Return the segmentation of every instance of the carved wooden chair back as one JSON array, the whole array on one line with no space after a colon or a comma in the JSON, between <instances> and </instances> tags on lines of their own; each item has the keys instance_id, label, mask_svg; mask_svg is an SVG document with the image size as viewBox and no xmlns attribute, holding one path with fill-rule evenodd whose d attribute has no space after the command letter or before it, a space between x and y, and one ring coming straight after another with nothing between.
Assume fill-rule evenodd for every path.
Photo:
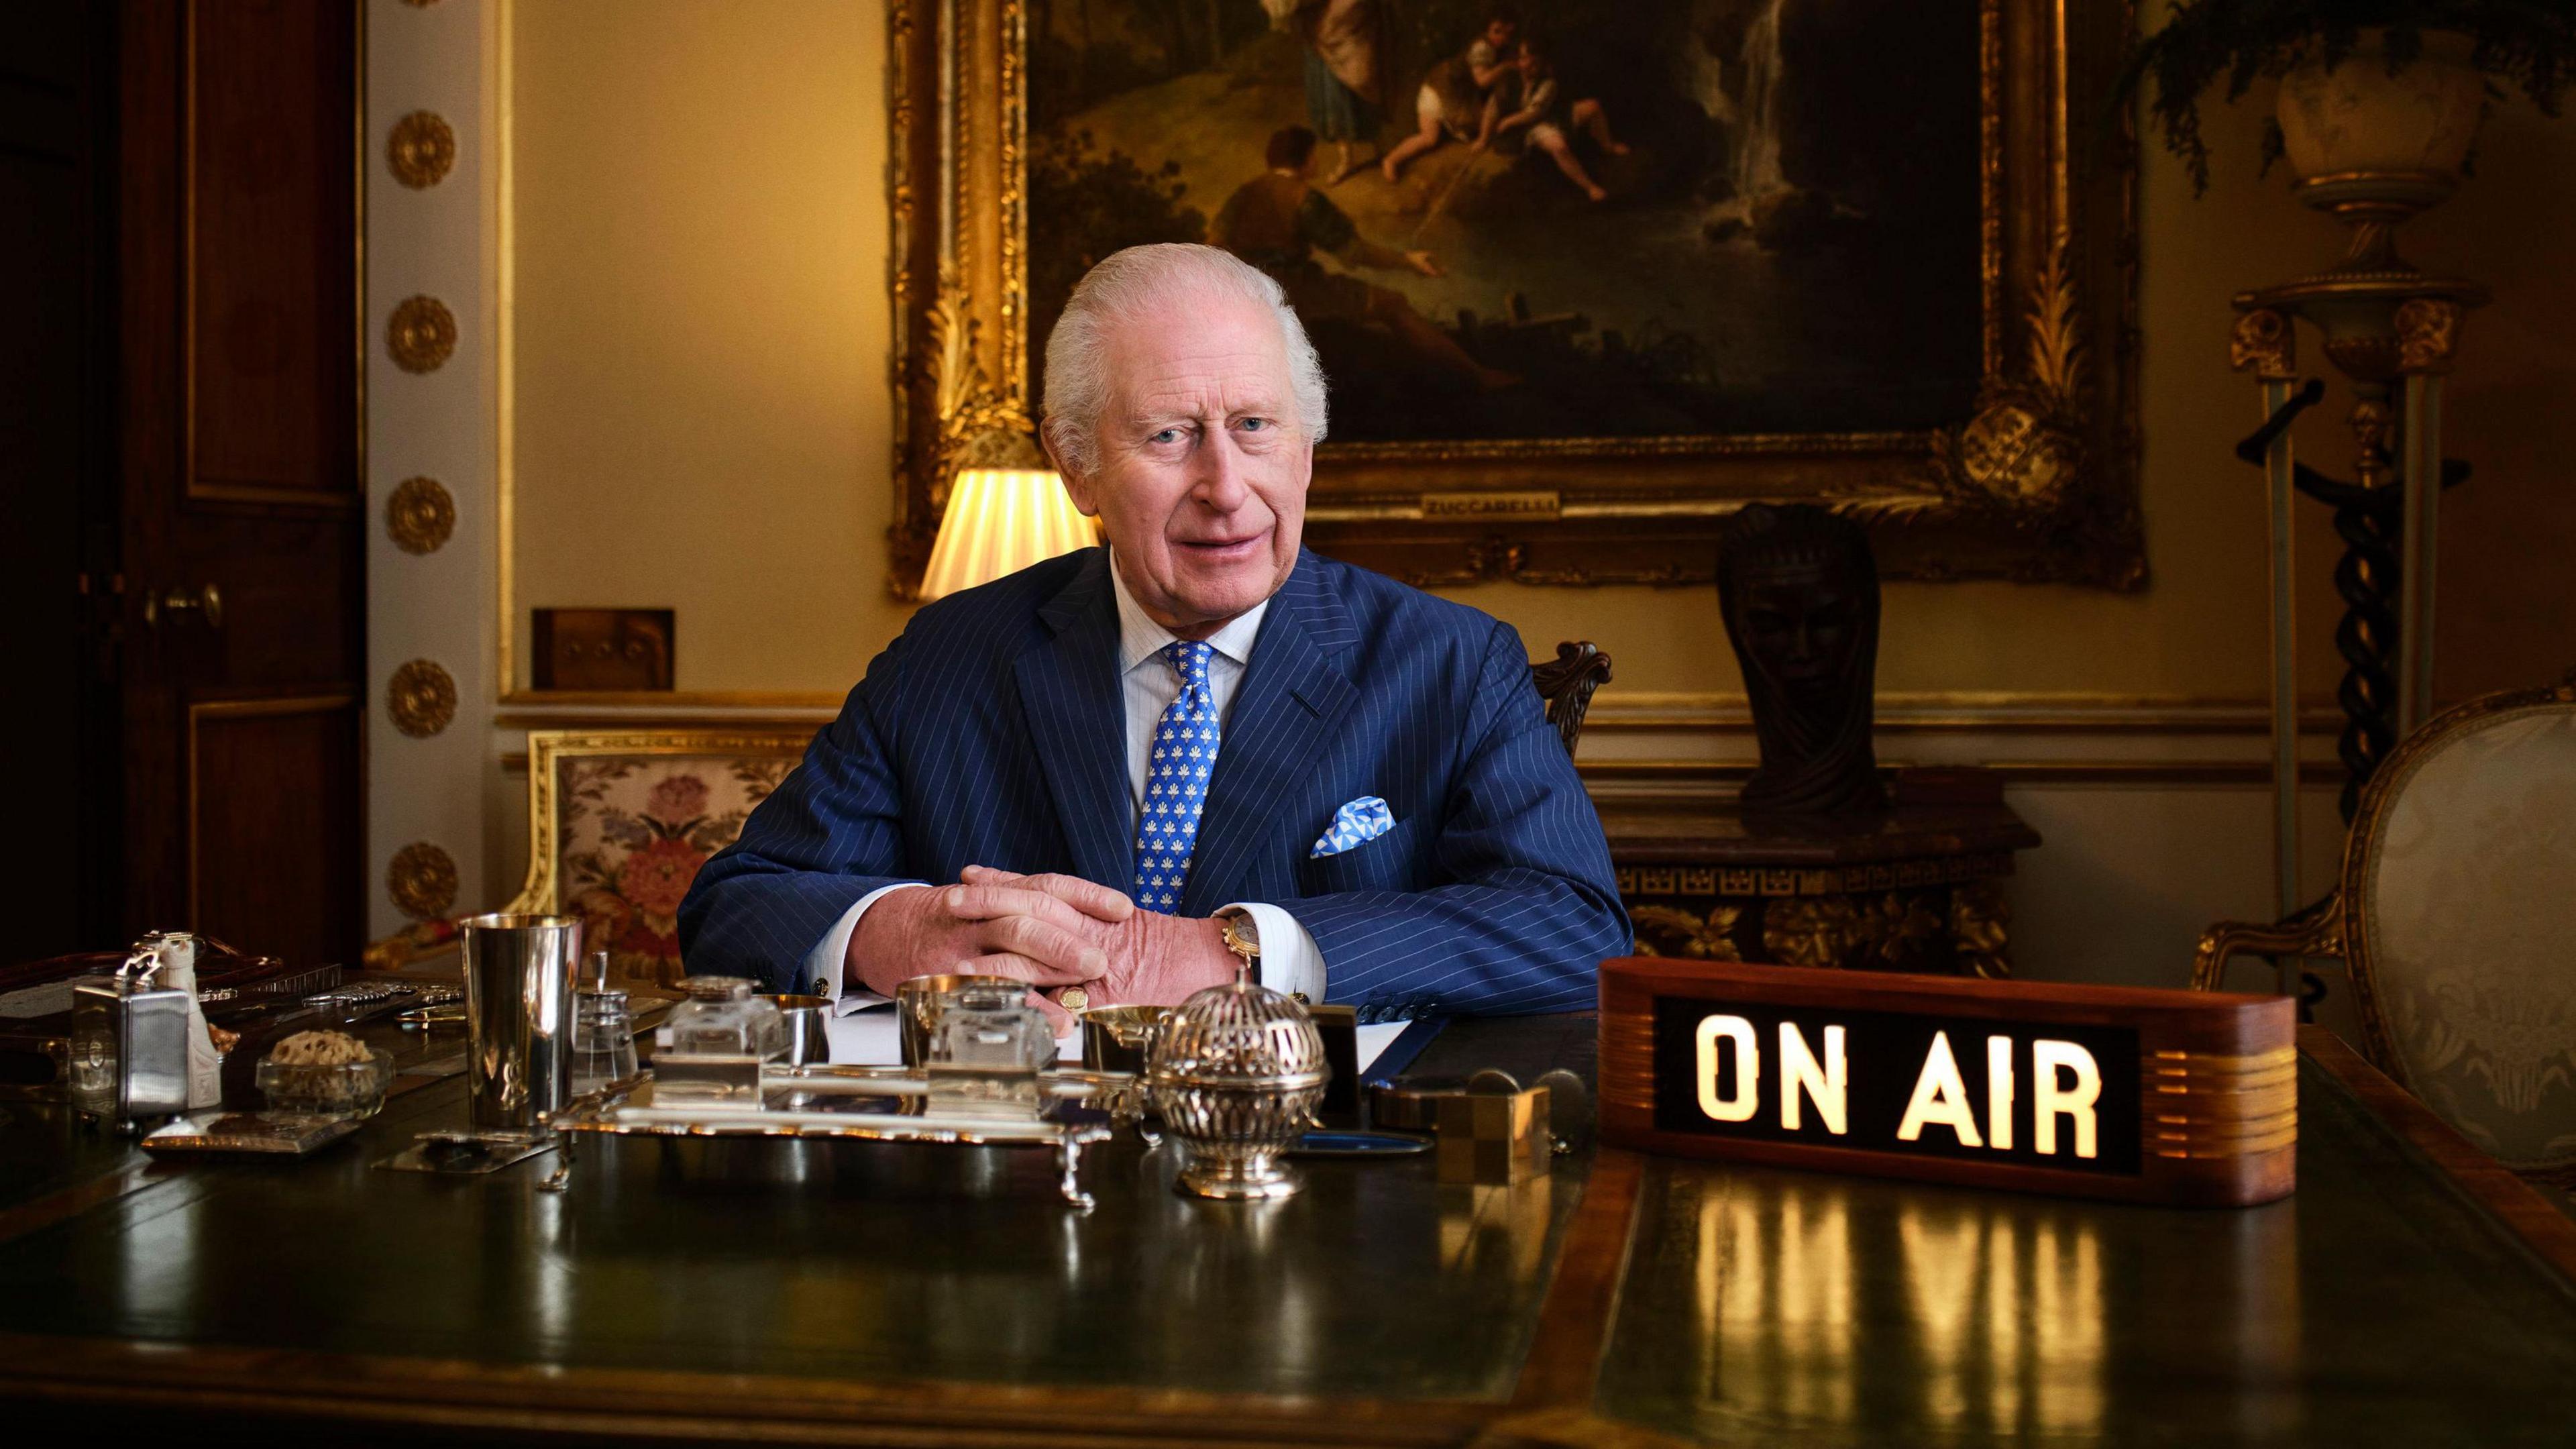
<instances>
[{"instance_id":1,"label":"carved wooden chair back","mask_svg":"<svg viewBox=\"0 0 2576 1449\"><path fill-rule=\"evenodd\" d=\"M1556 726L1569 756L1574 753L1593 693L1612 678L1611 658L1588 641L1560 642L1556 660L1532 662L1534 683L1545 704L1547 719Z\"/></svg>"},{"instance_id":2,"label":"carved wooden chair back","mask_svg":"<svg viewBox=\"0 0 2576 1449\"><path fill-rule=\"evenodd\" d=\"M532 730L529 736L529 868L521 891L507 911L573 914L585 918L585 951L608 950L615 979L667 987L682 975L676 921L677 906L704 860L737 838L748 815L800 760L814 731L797 729L710 728L617 733Z\"/></svg>"},{"instance_id":3,"label":"carved wooden chair back","mask_svg":"<svg viewBox=\"0 0 2576 1449\"><path fill-rule=\"evenodd\" d=\"M2229 957L2240 952L2343 957L2369 1045L2378 1064L2470 1139L2516 1170L2554 1177L2576 1171L2576 964L2567 945L2576 931L2576 672L2558 686L2488 695L2446 711L2409 736L2372 777L2349 834L2337 893L2322 910L2285 928L2224 923L2202 938L2193 987L2217 989Z\"/></svg>"}]
</instances>

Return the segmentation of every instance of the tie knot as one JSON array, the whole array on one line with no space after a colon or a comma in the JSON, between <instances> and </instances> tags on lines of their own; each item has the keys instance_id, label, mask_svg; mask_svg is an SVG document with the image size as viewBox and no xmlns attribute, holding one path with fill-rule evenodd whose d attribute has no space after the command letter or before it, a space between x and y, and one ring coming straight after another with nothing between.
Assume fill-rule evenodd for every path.
<instances>
[{"instance_id":1,"label":"tie knot","mask_svg":"<svg viewBox=\"0 0 2576 1449\"><path fill-rule=\"evenodd\" d=\"M1207 686L1210 663L1214 652L1212 644L1202 641L1175 641L1164 650L1172 667L1185 686Z\"/></svg>"}]
</instances>

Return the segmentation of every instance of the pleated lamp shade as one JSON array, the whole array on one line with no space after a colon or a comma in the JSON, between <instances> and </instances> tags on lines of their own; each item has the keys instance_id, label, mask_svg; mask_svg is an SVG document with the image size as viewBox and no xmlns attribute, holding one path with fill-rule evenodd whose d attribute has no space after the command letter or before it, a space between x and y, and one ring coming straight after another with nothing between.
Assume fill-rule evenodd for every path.
<instances>
[{"instance_id":1,"label":"pleated lamp shade","mask_svg":"<svg viewBox=\"0 0 2576 1449\"><path fill-rule=\"evenodd\" d=\"M924 603L996 579L1043 561L1099 542L1093 522L1075 509L1057 473L1043 470L965 469L955 479L919 595Z\"/></svg>"}]
</instances>

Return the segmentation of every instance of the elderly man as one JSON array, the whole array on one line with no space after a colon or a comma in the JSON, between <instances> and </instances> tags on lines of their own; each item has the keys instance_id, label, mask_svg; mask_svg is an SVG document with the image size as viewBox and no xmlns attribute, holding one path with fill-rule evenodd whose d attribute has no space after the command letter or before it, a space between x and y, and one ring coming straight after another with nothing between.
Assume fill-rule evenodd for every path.
<instances>
[{"instance_id":1,"label":"elderly man","mask_svg":"<svg viewBox=\"0 0 2576 1449\"><path fill-rule=\"evenodd\" d=\"M804 760L695 879L679 918L691 970L743 975L857 1004L920 974L965 970L1027 979L1052 1015L1091 1004L1172 1002L1249 969L1274 988L1360 1006L1365 1018L1574 1009L1593 1002L1595 964L1630 943L1598 819L1534 693L1522 641L1494 618L1301 549L1305 493L1326 421L1325 386L1313 351L1275 281L1221 250L1166 244L1118 252L1084 277L1048 342L1045 442L1077 507L1103 521L1109 542L927 605L876 660Z\"/></svg>"}]
</instances>

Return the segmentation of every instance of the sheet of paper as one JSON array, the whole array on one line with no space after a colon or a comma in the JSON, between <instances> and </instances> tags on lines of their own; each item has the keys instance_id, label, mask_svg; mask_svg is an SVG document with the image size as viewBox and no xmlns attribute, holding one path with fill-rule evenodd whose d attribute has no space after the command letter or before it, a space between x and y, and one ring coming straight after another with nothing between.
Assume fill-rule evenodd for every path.
<instances>
[{"instance_id":1,"label":"sheet of paper","mask_svg":"<svg viewBox=\"0 0 2576 1449\"><path fill-rule=\"evenodd\" d=\"M898 1065L900 1050L895 1011L890 1005L865 1009L827 1021L826 1028L835 1063L862 1065ZM1405 1023L1361 1025L1357 1030L1359 1066L1364 1074L1382 1051L1403 1031ZM1058 1058L1067 1062L1080 1061L1081 1045L1078 1035L1058 1038Z\"/></svg>"},{"instance_id":2,"label":"sheet of paper","mask_svg":"<svg viewBox=\"0 0 2576 1449\"><path fill-rule=\"evenodd\" d=\"M828 1020L826 1030L834 1063L853 1065L897 1065L901 1061L896 1013L892 1005L866 1009Z\"/></svg>"},{"instance_id":3,"label":"sheet of paper","mask_svg":"<svg viewBox=\"0 0 2576 1449\"><path fill-rule=\"evenodd\" d=\"M1411 1023L1399 1021L1388 1023L1360 1025L1356 1029L1359 1068L1364 1078L1378 1057Z\"/></svg>"}]
</instances>

